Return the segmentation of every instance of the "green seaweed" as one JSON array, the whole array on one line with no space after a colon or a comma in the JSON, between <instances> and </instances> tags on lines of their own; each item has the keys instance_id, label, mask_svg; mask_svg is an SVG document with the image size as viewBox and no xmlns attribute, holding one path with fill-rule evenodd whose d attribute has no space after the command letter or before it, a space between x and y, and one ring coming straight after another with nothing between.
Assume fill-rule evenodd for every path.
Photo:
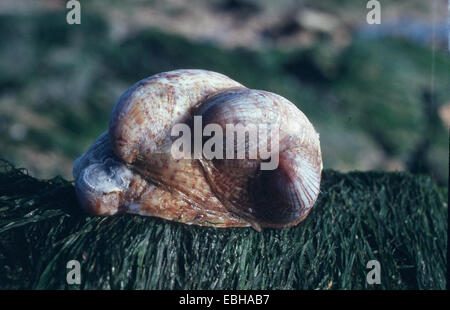
<instances>
[{"instance_id":1,"label":"green seaweed","mask_svg":"<svg viewBox=\"0 0 450 310\"><path fill-rule=\"evenodd\" d=\"M344 174L329 170L324 171L319 198L307 219L296 227L284 229L266 229L260 233L250 228L235 228L225 229L190 226L158 219L124 214L111 217L95 217L82 214L77 203L72 182L57 177L50 180L38 180L2 160L0 169L0 288L5 289L282 289L446 289L447 224L448 208L444 198L445 190L438 188L428 176L415 176L409 173L355 172ZM81 262L81 285L68 285L66 281L67 262L74 259ZM377 259L381 265L381 285L370 285L366 283L367 261Z\"/></svg>"}]
</instances>

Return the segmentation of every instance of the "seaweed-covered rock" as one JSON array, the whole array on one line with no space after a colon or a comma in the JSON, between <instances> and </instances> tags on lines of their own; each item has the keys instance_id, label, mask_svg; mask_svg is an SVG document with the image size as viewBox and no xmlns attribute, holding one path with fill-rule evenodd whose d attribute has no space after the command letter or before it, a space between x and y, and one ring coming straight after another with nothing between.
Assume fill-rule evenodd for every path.
<instances>
[{"instance_id":1,"label":"seaweed-covered rock","mask_svg":"<svg viewBox=\"0 0 450 310\"><path fill-rule=\"evenodd\" d=\"M50 180L38 180L5 162L0 163L0 288L85 289L445 289L447 232L447 205L442 191L426 176L415 176L408 173L358 172L343 174L328 170L324 171L320 196L310 216L297 227L286 229L267 229L259 233L250 228L224 229L189 226L148 217L121 215L106 218L87 216L79 211L72 183L58 177ZM381 265L381 285L370 285L366 283L367 261L377 259ZM67 285L67 262L75 259L81 263L81 285Z\"/></svg>"}]
</instances>

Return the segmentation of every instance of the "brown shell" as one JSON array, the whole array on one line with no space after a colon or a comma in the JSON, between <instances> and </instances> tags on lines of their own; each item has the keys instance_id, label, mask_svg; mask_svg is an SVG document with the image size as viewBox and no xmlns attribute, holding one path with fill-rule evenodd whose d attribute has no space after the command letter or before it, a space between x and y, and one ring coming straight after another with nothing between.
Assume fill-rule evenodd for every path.
<instances>
[{"instance_id":1,"label":"brown shell","mask_svg":"<svg viewBox=\"0 0 450 310\"><path fill-rule=\"evenodd\" d=\"M82 206L91 214L108 215L123 212L159 217L184 223L219 227L252 226L258 230L262 227L283 227L296 225L306 217L318 196L322 166L319 137L311 124L303 113L287 99L269 92L249 89L221 74L202 70L178 70L158 74L137 83L124 93L115 105L111 116L109 130L101 135L86 153L76 160L73 171L77 194ZM276 170L260 170L262 159L174 159L170 151L173 140L171 130L175 124L184 123L192 127L193 116L202 116L203 128L209 124L218 124L225 129L226 124L263 124L279 131L279 164Z\"/></svg>"}]
</instances>

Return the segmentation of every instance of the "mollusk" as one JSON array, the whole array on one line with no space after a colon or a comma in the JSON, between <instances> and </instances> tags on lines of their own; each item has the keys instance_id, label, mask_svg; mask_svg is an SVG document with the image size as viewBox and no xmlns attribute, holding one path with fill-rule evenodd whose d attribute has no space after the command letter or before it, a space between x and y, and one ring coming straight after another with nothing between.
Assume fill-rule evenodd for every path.
<instances>
[{"instance_id":1,"label":"mollusk","mask_svg":"<svg viewBox=\"0 0 450 310\"><path fill-rule=\"evenodd\" d=\"M249 89L222 74L203 70L177 70L158 74L137 82L119 98L113 109L108 130L99 136L87 152L75 161L73 169L77 197L82 207L88 212L95 215L111 215L124 212L157 217L189 224L220 227L238 227L251 226L258 230L264 227L284 227L296 225L308 215L319 193L322 165L319 136L305 115L293 103L278 95L265 91ZM216 159L196 158L174 159L170 148L175 138L170 134L175 124L186 124L191 127L193 116L202 116L203 125L216 124L225 128L226 124L263 124L278 130L278 167L273 170L260 170L263 159Z\"/></svg>"}]
</instances>

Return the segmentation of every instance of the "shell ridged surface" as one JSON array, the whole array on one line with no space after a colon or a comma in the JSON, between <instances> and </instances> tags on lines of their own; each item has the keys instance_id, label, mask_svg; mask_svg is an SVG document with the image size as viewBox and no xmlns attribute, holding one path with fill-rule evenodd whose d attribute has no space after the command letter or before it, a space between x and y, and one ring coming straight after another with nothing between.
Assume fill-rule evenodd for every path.
<instances>
[{"instance_id":1,"label":"shell ridged surface","mask_svg":"<svg viewBox=\"0 0 450 310\"><path fill-rule=\"evenodd\" d=\"M296 106L281 96L265 91L248 89L239 83L221 74L203 70L177 70L154 75L137 83L125 92L114 106L108 130L97 139L87 152L75 161L73 171L78 199L85 210L92 214L107 215L123 212L159 217L189 224L222 227L241 227L250 225L259 230L263 227L283 227L296 225L307 216L319 193L322 165L319 137L309 120ZM216 124L224 128L229 124L261 124L278 131L279 162L275 170L260 170L264 159L215 159L198 158L174 159L171 153L171 146L174 140L171 133L175 124L187 124L191 128L194 116L202 116L203 127L209 124Z\"/></svg>"}]
</instances>

